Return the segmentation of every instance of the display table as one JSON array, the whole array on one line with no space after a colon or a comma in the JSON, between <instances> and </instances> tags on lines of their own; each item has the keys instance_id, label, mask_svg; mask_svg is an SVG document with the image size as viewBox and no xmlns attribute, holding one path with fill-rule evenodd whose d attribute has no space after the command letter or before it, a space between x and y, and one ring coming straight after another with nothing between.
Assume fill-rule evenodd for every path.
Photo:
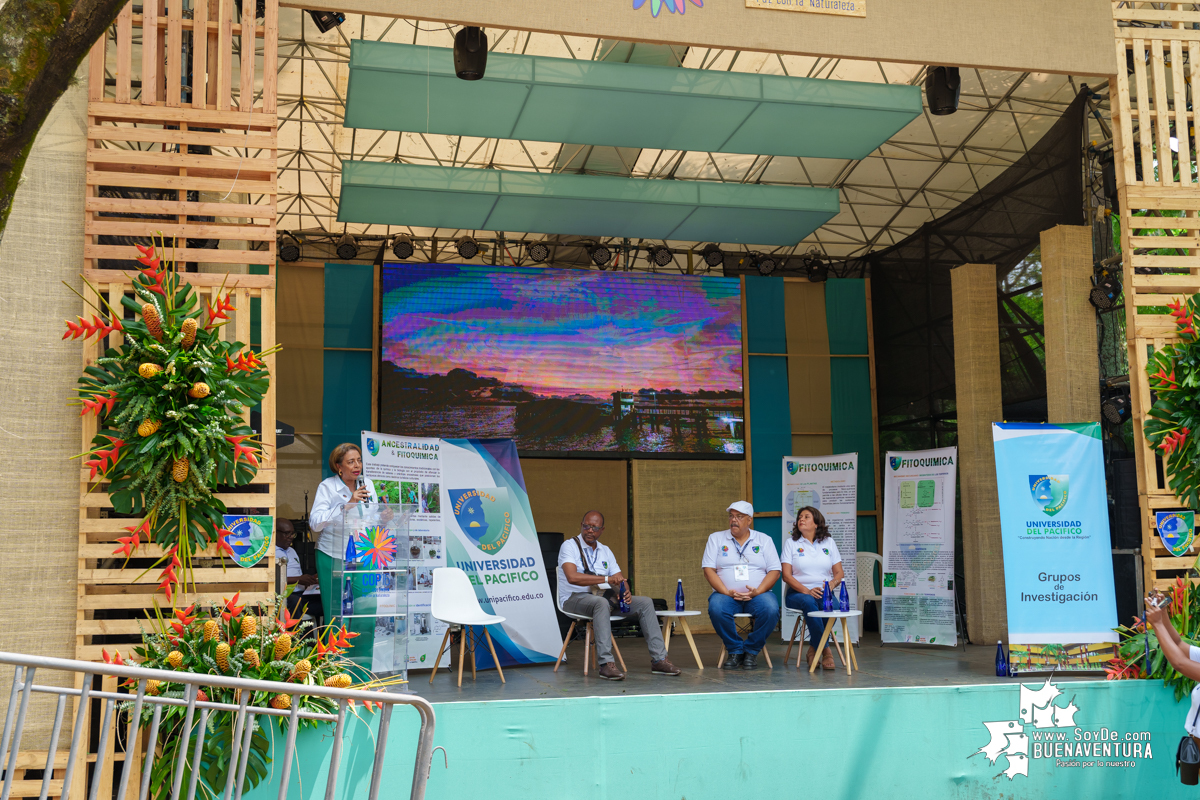
<instances>
[{"instance_id":1,"label":"display table","mask_svg":"<svg viewBox=\"0 0 1200 800\"><path fill-rule=\"evenodd\" d=\"M843 653L836 637L832 637L834 642L834 646L843 657L848 676L852 674L852 664L854 669L858 668L848 629L847 618L861 616L862 610L851 610L849 611L816 611L806 613L807 617L817 619L825 619L825 628L817 650L810 666L810 674L814 673L828 641L831 637L836 625L836 620L841 620L841 626L847 652Z\"/></svg>"},{"instance_id":2,"label":"display table","mask_svg":"<svg viewBox=\"0 0 1200 800\"><path fill-rule=\"evenodd\" d=\"M657 616L663 619L663 633L664 647L669 651L671 621L677 619L682 627L699 670L704 668L687 621L687 617L698 616L702 613L697 610L683 611L656 611Z\"/></svg>"}]
</instances>

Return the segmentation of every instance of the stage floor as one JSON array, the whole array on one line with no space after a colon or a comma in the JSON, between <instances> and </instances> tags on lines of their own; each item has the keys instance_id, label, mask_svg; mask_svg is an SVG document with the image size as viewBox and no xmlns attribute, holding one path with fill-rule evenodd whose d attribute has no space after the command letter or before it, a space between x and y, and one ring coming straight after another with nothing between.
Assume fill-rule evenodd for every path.
<instances>
[{"instance_id":1,"label":"stage floor","mask_svg":"<svg viewBox=\"0 0 1200 800\"><path fill-rule=\"evenodd\" d=\"M683 636L673 636L670 645L671 660L684 671L677 677L653 675L644 641L638 637L616 640L629 670L624 681L610 681L582 674L583 640L571 643L566 661L555 674L552 664L505 668L506 684L502 684L494 668L478 672L477 680L471 680L468 660L461 689L456 686L457 672L440 669L431 687L428 670L410 672L409 689L435 703L451 702L582 697L604 697L667 694L780 691L833 688L893 688L1017 683L1019 678L1005 679L995 677L995 646L971 646L950 648L931 646L889 645L881 648L878 633L865 633L855 652L860 669L848 677L844 667L809 674L805 665L795 670L796 648L792 650L790 666L782 663L787 644L774 636L767 645L775 666L769 670L761 654L757 671L715 669L722 644L715 634L694 636L705 668L699 671ZM1103 679L1103 673L1070 674L1056 673L1054 682ZM1049 674L1031 673L1023 678L1026 683L1044 680Z\"/></svg>"}]
</instances>

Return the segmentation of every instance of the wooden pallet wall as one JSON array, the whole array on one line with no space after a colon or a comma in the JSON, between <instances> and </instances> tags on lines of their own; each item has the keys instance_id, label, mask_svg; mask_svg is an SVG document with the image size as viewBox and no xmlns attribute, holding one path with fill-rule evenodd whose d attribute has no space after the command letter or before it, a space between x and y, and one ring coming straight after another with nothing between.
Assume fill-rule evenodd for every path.
<instances>
[{"instance_id":1,"label":"wooden pallet wall","mask_svg":"<svg viewBox=\"0 0 1200 800\"><path fill-rule=\"evenodd\" d=\"M1146 369L1149 354L1176 339L1174 319L1158 311L1173 300L1200 292L1200 186L1191 174L1200 154L1200 146L1188 97L1200 98L1200 13L1192 3L1113 2L1116 64L1111 96L1116 173L1119 195L1128 354L1140 506L1145 586L1165 588L1172 580L1166 571L1190 568L1195 557L1171 558L1154 531L1154 511L1184 506L1164 484L1155 455L1142 434L1142 424L1153 401ZM1170 153L1173 137L1179 154L1173 170L1157 160L1159 153ZM1158 229L1187 231L1183 236L1151 235ZM1181 254L1163 255L1146 251L1171 247ZM1141 268L1153 268L1157 274L1139 274Z\"/></svg>"}]
</instances>

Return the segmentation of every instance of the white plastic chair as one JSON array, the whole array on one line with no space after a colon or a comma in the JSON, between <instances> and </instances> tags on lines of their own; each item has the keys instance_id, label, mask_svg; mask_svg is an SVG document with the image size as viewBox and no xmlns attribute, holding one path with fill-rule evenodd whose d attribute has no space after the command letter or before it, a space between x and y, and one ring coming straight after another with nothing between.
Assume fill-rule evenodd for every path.
<instances>
[{"instance_id":1,"label":"white plastic chair","mask_svg":"<svg viewBox=\"0 0 1200 800\"><path fill-rule=\"evenodd\" d=\"M434 662L430 680L431 685L437 671L440 658L453 631L459 628L458 686L461 687L466 643L469 637L473 680L476 676L475 639L471 632L472 627L482 627L491 654L502 683L506 682L487 627L504 622L506 617L484 613L477 599L474 588L465 572L459 568L444 567L433 569L431 613L436 620L449 624Z\"/></svg>"},{"instance_id":2,"label":"white plastic chair","mask_svg":"<svg viewBox=\"0 0 1200 800\"><path fill-rule=\"evenodd\" d=\"M559 611L572 620L565 637L553 671L556 673L564 658L568 644L571 640L578 621L586 621L585 638L584 673L587 677L589 666L589 657L593 668L597 668L592 618L586 615L566 611L562 606L563 596L560 591L556 591L556 603ZM628 672L624 661L614 637L612 645L614 652L623 672ZM624 620L625 616L618 614L611 614L610 622ZM608 589L608 584L601 584L602 588Z\"/></svg>"},{"instance_id":3,"label":"white plastic chair","mask_svg":"<svg viewBox=\"0 0 1200 800\"><path fill-rule=\"evenodd\" d=\"M873 553L859 551L856 556L856 562L858 581L857 608L861 611L864 607L863 602L872 601L877 603L876 609L878 619L882 620L882 596L874 593L874 586L875 564L880 567L880 578L882 582L883 561L880 555Z\"/></svg>"}]
</instances>

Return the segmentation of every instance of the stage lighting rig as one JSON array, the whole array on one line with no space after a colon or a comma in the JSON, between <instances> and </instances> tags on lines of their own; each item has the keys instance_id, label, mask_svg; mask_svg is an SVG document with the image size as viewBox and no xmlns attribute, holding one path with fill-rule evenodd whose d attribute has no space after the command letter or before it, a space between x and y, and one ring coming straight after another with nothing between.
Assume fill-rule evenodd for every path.
<instances>
[{"instance_id":1,"label":"stage lighting rig","mask_svg":"<svg viewBox=\"0 0 1200 800\"><path fill-rule=\"evenodd\" d=\"M607 246L601 243L590 243L585 247L593 263L601 270L607 270L612 258L612 252Z\"/></svg>"},{"instance_id":2,"label":"stage lighting rig","mask_svg":"<svg viewBox=\"0 0 1200 800\"><path fill-rule=\"evenodd\" d=\"M308 13L321 34L325 33L332 29L341 25L346 19L344 14L339 12L308 10Z\"/></svg>"},{"instance_id":3,"label":"stage lighting rig","mask_svg":"<svg viewBox=\"0 0 1200 800\"><path fill-rule=\"evenodd\" d=\"M277 238L277 252L281 261L286 262L294 262L299 260L301 253L301 243L298 238L289 233L283 232Z\"/></svg>"},{"instance_id":4,"label":"stage lighting rig","mask_svg":"<svg viewBox=\"0 0 1200 800\"><path fill-rule=\"evenodd\" d=\"M774 255L772 255L755 252L751 254L751 264L758 272L761 276L768 276L774 273L778 267L779 263Z\"/></svg>"},{"instance_id":5,"label":"stage lighting rig","mask_svg":"<svg viewBox=\"0 0 1200 800\"><path fill-rule=\"evenodd\" d=\"M1098 310L1108 310L1114 307L1122 290L1122 286L1114 271L1105 268L1100 270L1094 278L1094 285L1089 294L1089 301Z\"/></svg>"},{"instance_id":6,"label":"stage lighting rig","mask_svg":"<svg viewBox=\"0 0 1200 800\"><path fill-rule=\"evenodd\" d=\"M823 282L827 280L829 272L829 266L824 260L819 250L814 247L809 250L803 258L803 266L806 274L811 282Z\"/></svg>"},{"instance_id":7,"label":"stage lighting rig","mask_svg":"<svg viewBox=\"0 0 1200 800\"><path fill-rule=\"evenodd\" d=\"M652 245L646 248L646 257L648 262L660 267L664 267L671 263L673 259L671 251L668 247L660 245Z\"/></svg>"},{"instance_id":8,"label":"stage lighting rig","mask_svg":"<svg viewBox=\"0 0 1200 800\"><path fill-rule=\"evenodd\" d=\"M724 253L716 243L708 243L701 251L701 255L706 265L710 267L715 267L723 265L724 261Z\"/></svg>"},{"instance_id":9,"label":"stage lighting rig","mask_svg":"<svg viewBox=\"0 0 1200 800\"><path fill-rule=\"evenodd\" d=\"M480 27L467 26L462 28L454 36L453 56L456 74L459 79L470 81L478 80L484 77L486 68L488 49L488 40L486 35Z\"/></svg>"},{"instance_id":10,"label":"stage lighting rig","mask_svg":"<svg viewBox=\"0 0 1200 800\"><path fill-rule=\"evenodd\" d=\"M414 253L414 248L411 237L406 234L398 234L393 239L391 245L391 249L395 257L400 260L404 260L410 258Z\"/></svg>"},{"instance_id":11,"label":"stage lighting rig","mask_svg":"<svg viewBox=\"0 0 1200 800\"><path fill-rule=\"evenodd\" d=\"M961 88L961 78L957 67L931 67L927 67L925 85L926 100L930 113L934 115L949 115L955 113L958 109L959 99Z\"/></svg>"},{"instance_id":12,"label":"stage lighting rig","mask_svg":"<svg viewBox=\"0 0 1200 800\"><path fill-rule=\"evenodd\" d=\"M537 241L526 245L526 250L529 257L534 263L543 263L550 257L550 249L543 241Z\"/></svg>"},{"instance_id":13,"label":"stage lighting rig","mask_svg":"<svg viewBox=\"0 0 1200 800\"><path fill-rule=\"evenodd\" d=\"M1102 402L1101 411L1105 421L1114 425L1119 425L1129 420L1132 414L1131 407L1131 398L1129 388L1117 390L1112 393Z\"/></svg>"},{"instance_id":14,"label":"stage lighting rig","mask_svg":"<svg viewBox=\"0 0 1200 800\"><path fill-rule=\"evenodd\" d=\"M460 257L467 259L473 258L479 254L480 248L477 242L470 236L465 235L457 240L455 247Z\"/></svg>"},{"instance_id":15,"label":"stage lighting rig","mask_svg":"<svg viewBox=\"0 0 1200 800\"><path fill-rule=\"evenodd\" d=\"M358 245L356 240L350 233L345 233L337 240L336 249L336 253L339 259L346 260L352 260L356 258L358 254Z\"/></svg>"}]
</instances>

